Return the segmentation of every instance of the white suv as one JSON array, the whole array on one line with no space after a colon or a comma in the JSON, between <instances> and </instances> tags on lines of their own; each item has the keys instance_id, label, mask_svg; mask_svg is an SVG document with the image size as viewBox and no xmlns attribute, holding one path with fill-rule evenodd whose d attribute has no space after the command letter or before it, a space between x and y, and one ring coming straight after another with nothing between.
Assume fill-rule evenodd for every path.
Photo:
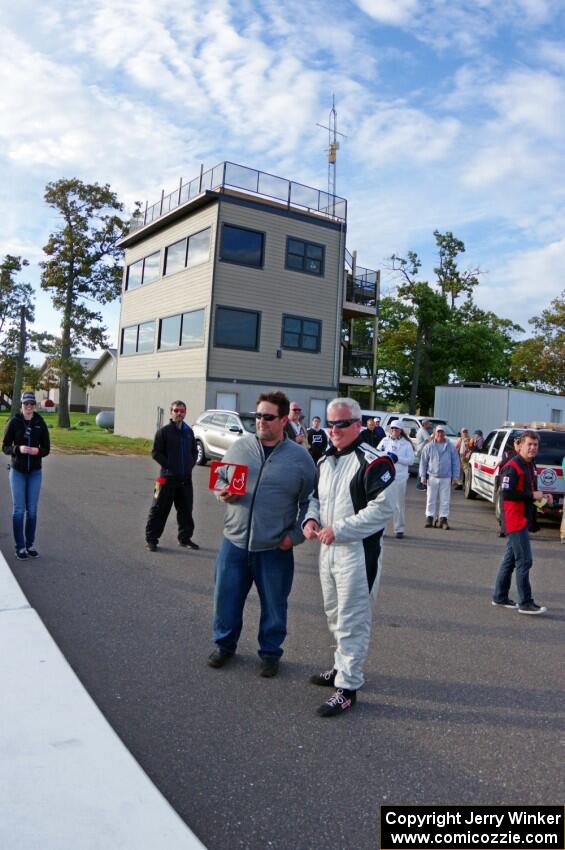
<instances>
[{"instance_id":1,"label":"white suv","mask_svg":"<svg viewBox=\"0 0 565 850\"><path fill-rule=\"evenodd\" d=\"M494 503L497 519L501 514L500 472L507 460L514 454L513 447L513 440L526 430L526 426L505 426L491 432L487 437L481 452L472 452L464 487L465 497L471 499L480 496ZM565 493L565 485L562 469L562 460L565 455L565 429L545 427L546 428L532 428L540 437L539 451L535 460L538 477L538 489L545 493L551 493L554 505L543 508L543 513L556 517L563 508Z\"/></svg>"},{"instance_id":2,"label":"white suv","mask_svg":"<svg viewBox=\"0 0 565 850\"><path fill-rule=\"evenodd\" d=\"M228 448L238 439L245 434L249 433L254 434L256 422L254 413L239 413L229 410L206 410L200 415L192 426L195 437L198 454L196 464L205 465L209 459L221 459Z\"/></svg>"}]
</instances>

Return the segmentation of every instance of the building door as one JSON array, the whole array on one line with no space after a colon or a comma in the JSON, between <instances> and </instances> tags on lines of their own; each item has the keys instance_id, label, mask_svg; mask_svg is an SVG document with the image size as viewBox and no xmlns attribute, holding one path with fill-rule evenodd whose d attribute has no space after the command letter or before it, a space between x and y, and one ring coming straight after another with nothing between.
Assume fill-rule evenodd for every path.
<instances>
[{"instance_id":1,"label":"building door","mask_svg":"<svg viewBox=\"0 0 565 850\"><path fill-rule=\"evenodd\" d=\"M326 415L327 401L324 399L320 399L312 398L310 401L310 418L307 424L305 423L306 427L310 427L313 416L320 416L322 427L324 427L326 423Z\"/></svg>"},{"instance_id":2,"label":"building door","mask_svg":"<svg viewBox=\"0 0 565 850\"><path fill-rule=\"evenodd\" d=\"M216 409L237 411L237 407L238 397L237 393L216 392Z\"/></svg>"}]
</instances>

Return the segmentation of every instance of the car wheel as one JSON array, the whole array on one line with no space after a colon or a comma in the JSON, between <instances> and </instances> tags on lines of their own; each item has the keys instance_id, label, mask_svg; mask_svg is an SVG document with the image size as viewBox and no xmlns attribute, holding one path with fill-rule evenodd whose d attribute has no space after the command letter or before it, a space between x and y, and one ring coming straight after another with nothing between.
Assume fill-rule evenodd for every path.
<instances>
[{"instance_id":1,"label":"car wheel","mask_svg":"<svg viewBox=\"0 0 565 850\"><path fill-rule=\"evenodd\" d=\"M494 501L495 511L496 520L500 521L502 513L502 498L501 494L500 489L497 489L495 495Z\"/></svg>"},{"instance_id":2,"label":"car wheel","mask_svg":"<svg viewBox=\"0 0 565 850\"><path fill-rule=\"evenodd\" d=\"M473 481L472 470L470 466L466 472L464 482L464 495L466 499L476 499L477 495L473 489Z\"/></svg>"},{"instance_id":3,"label":"car wheel","mask_svg":"<svg viewBox=\"0 0 565 850\"><path fill-rule=\"evenodd\" d=\"M203 445L200 440L196 440L196 445L197 453L196 464L202 466L206 465L207 461L207 458L205 454Z\"/></svg>"}]
</instances>

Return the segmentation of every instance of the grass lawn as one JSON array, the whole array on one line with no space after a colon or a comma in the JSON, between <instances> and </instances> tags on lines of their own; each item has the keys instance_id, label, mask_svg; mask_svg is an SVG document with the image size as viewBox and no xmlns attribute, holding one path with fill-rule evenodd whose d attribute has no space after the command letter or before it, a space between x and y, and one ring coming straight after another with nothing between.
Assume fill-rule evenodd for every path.
<instances>
[{"instance_id":1,"label":"grass lawn","mask_svg":"<svg viewBox=\"0 0 565 850\"><path fill-rule=\"evenodd\" d=\"M42 411L38 411L48 425L52 448L65 453L95 453L128 455L150 455L152 443L148 440L140 438L130 438L116 435L95 425L96 414L89 414L78 412L70 412L71 429L61 429L57 427L57 414ZM8 413L1 412L0 417L0 428L3 434L9 417Z\"/></svg>"}]
</instances>

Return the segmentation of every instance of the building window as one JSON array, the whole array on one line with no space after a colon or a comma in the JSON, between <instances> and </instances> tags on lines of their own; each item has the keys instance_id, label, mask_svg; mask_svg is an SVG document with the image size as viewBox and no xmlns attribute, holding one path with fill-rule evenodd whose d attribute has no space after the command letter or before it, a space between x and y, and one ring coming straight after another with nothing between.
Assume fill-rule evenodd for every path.
<instances>
[{"instance_id":1,"label":"building window","mask_svg":"<svg viewBox=\"0 0 565 850\"><path fill-rule=\"evenodd\" d=\"M210 250L210 238L211 228L206 229L189 237L187 265L190 268L208 261Z\"/></svg>"},{"instance_id":2,"label":"building window","mask_svg":"<svg viewBox=\"0 0 565 850\"><path fill-rule=\"evenodd\" d=\"M167 247L165 251L165 263L164 274L166 275L173 274L185 268L186 264L187 242L186 238L178 242L177 242L172 245Z\"/></svg>"},{"instance_id":3,"label":"building window","mask_svg":"<svg viewBox=\"0 0 565 850\"><path fill-rule=\"evenodd\" d=\"M164 350L176 348L180 345L181 321L181 315L179 314L174 316L165 318L160 320L160 324L158 346L158 350Z\"/></svg>"},{"instance_id":4,"label":"building window","mask_svg":"<svg viewBox=\"0 0 565 850\"><path fill-rule=\"evenodd\" d=\"M204 309L183 313L182 319L181 342L181 346L186 347L198 347L204 345Z\"/></svg>"},{"instance_id":5,"label":"building window","mask_svg":"<svg viewBox=\"0 0 565 850\"><path fill-rule=\"evenodd\" d=\"M160 268L160 252L158 251L128 266L126 281L126 290L131 290L143 285L150 283L159 278Z\"/></svg>"},{"instance_id":6,"label":"building window","mask_svg":"<svg viewBox=\"0 0 565 850\"><path fill-rule=\"evenodd\" d=\"M304 351L315 353L320 352L321 336L321 323L320 321L307 318L283 315L282 334L282 347L288 349Z\"/></svg>"},{"instance_id":7,"label":"building window","mask_svg":"<svg viewBox=\"0 0 565 850\"><path fill-rule=\"evenodd\" d=\"M300 240L289 237L287 240L286 261L286 268L319 276L324 275L324 256L325 248L321 245Z\"/></svg>"},{"instance_id":8,"label":"building window","mask_svg":"<svg viewBox=\"0 0 565 850\"><path fill-rule=\"evenodd\" d=\"M131 326L122 329L122 335L120 351L121 355L129 355L137 353L143 353L152 352L154 347L154 343L155 321L150 321L139 325Z\"/></svg>"},{"instance_id":9,"label":"building window","mask_svg":"<svg viewBox=\"0 0 565 850\"><path fill-rule=\"evenodd\" d=\"M201 309L169 317L160 320L158 350L168 350L180 347L201 347L204 343L204 309Z\"/></svg>"},{"instance_id":10,"label":"building window","mask_svg":"<svg viewBox=\"0 0 565 850\"><path fill-rule=\"evenodd\" d=\"M220 259L224 261L259 268L263 267L264 243L264 233L231 225L223 224L220 254Z\"/></svg>"},{"instance_id":11,"label":"building window","mask_svg":"<svg viewBox=\"0 0 565 850\"><path fill-rule=\"evenodd\" d=\"M214 344L218 347L225 347L258 351L259 347L260 313L254 311L218 306L215 315L215 333Z\"/></svg>"},{"instance_id":12,"label":"building window","mask_svg":"<svg viewBox=\"0 0 565 850\"><path fill-rule=\"evenodd\" d=\"M173 274L187 267L190 268L208 261L209 259L211 227L201 231L183 239L167 247L165 253L165 267L164 274L167 275Z\"/></svg>"}]
</instances>

